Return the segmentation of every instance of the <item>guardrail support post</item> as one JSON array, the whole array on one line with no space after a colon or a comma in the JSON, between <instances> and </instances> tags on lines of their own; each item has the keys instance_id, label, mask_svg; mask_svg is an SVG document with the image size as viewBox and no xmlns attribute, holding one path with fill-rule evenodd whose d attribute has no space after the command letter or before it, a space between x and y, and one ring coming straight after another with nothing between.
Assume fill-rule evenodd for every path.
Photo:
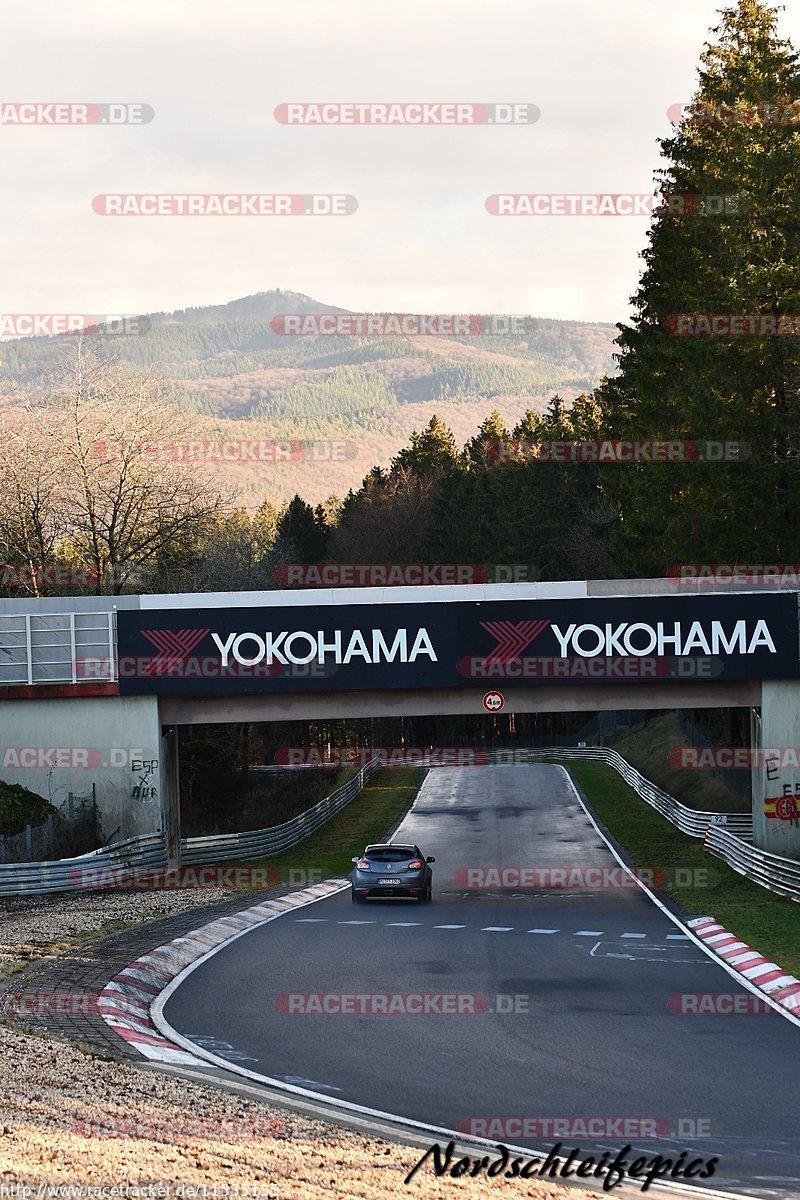
<instances>
[{"instance_id":1,"label":"guardrail support post","mask_svg":"<svg viewBox=\"0 0 800 1200\"><path fill-rule=\"evenodd\" d=\"M161 779L162 795L161 799L162 815L162 824L168 868L181 866L181 850L179 760L178 726L173 726L162 731L161 745L162 751Z\"/></svg>"}]
</instances>

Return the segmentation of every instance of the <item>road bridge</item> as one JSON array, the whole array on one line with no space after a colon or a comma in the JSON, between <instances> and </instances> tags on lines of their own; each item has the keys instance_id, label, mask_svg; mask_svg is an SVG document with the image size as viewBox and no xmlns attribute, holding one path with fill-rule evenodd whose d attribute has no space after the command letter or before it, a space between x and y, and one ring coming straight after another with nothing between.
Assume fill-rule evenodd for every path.
<instances>
[{"instance_id":1,"label":"road bridge","mask_svg":"<svg viewBox=\"0 0 800 1200\"><path fill-rule=\"evenodd\" d=\"M657 579L131 596L0 600L0 779L21 784L56 801L69 790L81 794L94 782L105 828L120 837L164 828L174 852L179 834L178 729L192 724L350 717L480 713L502 704L507 713L737 707L751 710L754 747L800 747L800 643L797 590L760 587L741 590L700 580ZM754 834L757 846L800 858L800 768L767 760L753 765Z\"/></svg>"}]
</instances>

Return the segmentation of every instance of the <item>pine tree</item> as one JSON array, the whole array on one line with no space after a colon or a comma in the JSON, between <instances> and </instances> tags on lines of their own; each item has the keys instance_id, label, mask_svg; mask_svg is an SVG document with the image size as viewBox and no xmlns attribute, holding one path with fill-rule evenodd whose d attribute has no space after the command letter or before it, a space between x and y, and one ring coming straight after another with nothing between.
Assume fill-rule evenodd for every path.
<instances>
[{"instance_id":1,"label":"pine tree","mask_svg":"<svg viewBox=\"0 0 800 1200\"><path fill-rule=\"evenodd\" d=\"M661 145L667 164L655 174L662 202L649 232L632 325L619 325L619 374L599 389L607 435L625 438L730 442L745 445L743 461L703 461L615 466L604 469L605 487L621 512L627 570L640 574L660 574L675 561L790 560L800 554L800 535L795 518L799 498L797 456L800 427L800 344L797 336L698 336L681 333L704 325L688 318L713 314L800 314L800 222L796 205L800 171L800 78L795 51L776 34L776 11L763 0L740 0L725 11L701 57L698 89L690 114Z\"/></svg>"},{"instance_id":2,"label":"pine tree","mask_svg":"<svg viewBox=\"0 0 800 1200\"><path fill-rule=\"evenodd\" d=\"M276 550L285 555L287 552L295 556L295 561L306 563L319 563L325 554L329 529L319 506L316 513L299 495L295 495L278 519L278 543Z\"/></svg>"},{"instance_id":3,"label":"pine tree","mask_svg":"<svg viewBox=\"0 0 800 1200\"><path fill-rule=\"evenodd\" d=\"M406 467L419 476L431 475L454 468L458 461L458 450L454 435L447 425L434 414L423 432L412 431L409 446L402 449L392 461L392 470Z\"/></svg>"},{"instance_id":4,"label":"pine tree","mask_svg":"<svg viewBox=\"0 0 800 1200\"><path fill-rule=\"evenodd\" d=\"M499 411L495 409L482 423L475 437L469 440L464 447L464 455L467 462L474 465L485 465L499 456L498 447L503 443L508 442L510 436Z\"/></svg>"}]
</instances>

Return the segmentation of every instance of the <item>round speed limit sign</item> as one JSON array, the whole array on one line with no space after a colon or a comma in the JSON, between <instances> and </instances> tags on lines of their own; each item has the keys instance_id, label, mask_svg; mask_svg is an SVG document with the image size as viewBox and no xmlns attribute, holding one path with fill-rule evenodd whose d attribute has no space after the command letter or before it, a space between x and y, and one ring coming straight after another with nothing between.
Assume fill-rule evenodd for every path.
<instances>
[{"instance_id":1,"label":"round speed limit sign","mask_svg":"<svg viewBox=\"0 0 800 1200\"><path fill-rule=\"evenodd\" d=\"M505 702L504 696L499 691L488 691L483 698L483 706L486 711L492 713L500 712L504 708Z\"/></svg>"}]
</instances>

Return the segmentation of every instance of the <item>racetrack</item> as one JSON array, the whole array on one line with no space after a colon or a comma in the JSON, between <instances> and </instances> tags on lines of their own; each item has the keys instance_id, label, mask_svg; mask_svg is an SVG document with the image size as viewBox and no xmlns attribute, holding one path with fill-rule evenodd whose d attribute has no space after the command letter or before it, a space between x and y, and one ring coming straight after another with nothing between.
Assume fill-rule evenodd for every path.
<instances>
[{"instance_id":1,"label":"racetrack","mask_svg":"<svg viewBox=\"0 0 800 1200\"><path fill-rule=\"evenodd\" d=\"M797 1109L800 1028L775 1013L719 1016L678 1015L669 1000L680 993L751 994L697 945L639 887L471 892L463 886L466 867L606 867L617 881L619 865L588 818L564 769L546 764L432 770L394 840L417 841L425 854L435 856L433 905L389 901L353 906L348 891L274 920L234 940L189 973L166 1002L163 1016L179 1034L232 1065L344 1101L522 1146L619 1147L630 1141L649 1153L722 1156L710 1185L760 1196L790 1197L800 1193L800 1138ZM389 997L414 993L473 997L452 1001L462 1012L315 1012L307 994L334 996L328 1005L380 1007L386 1000L342 1001L343 996ZM562 1136L547 1122L568 1118L576 1122L608 1117L608 1127L589 1126L592 1136ZM479 1125L485 1118L532 1118L540 1124ZM620 1135L624 1118L635 1120L633 1136Z\"/></svg>"}]
</instances>

